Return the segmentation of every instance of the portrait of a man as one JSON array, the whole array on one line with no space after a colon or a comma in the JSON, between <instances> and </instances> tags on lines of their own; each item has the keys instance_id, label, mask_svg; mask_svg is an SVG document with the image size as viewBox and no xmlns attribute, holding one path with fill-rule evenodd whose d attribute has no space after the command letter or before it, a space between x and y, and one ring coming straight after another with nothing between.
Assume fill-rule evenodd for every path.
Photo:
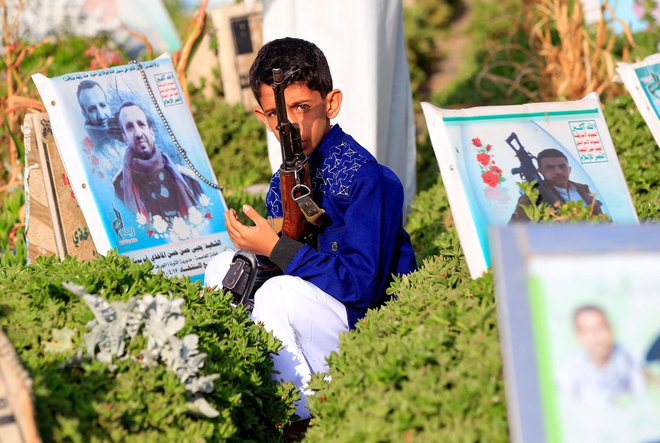
<instances>
[{"instance_id":1,"label":"portrait of a man","mask_svg":"<svg viewBox=\"0 0 660 443\"><path fill-rule=\"evenodd\" d=\"M584 305L575 310L573 316L573 325L576 337L582 348L579 354L572 363L565 375L564 386L575 400L591 404L615 404L622 396L640 393L643 383L640 369L629 353L616 343L612 326L608 317L604 310L594 305Z\"/></svg>"},{"instance_id":2,"label":"portrait of a man","mask_svg":"<svg viewBox=\"0 0 660 443\"><path fill-rule=\"evenodd\" d=\"M84 80L78 84L77 93L77 99L83 116L85 120L85 130L86 134L83 141L83 150L87 158L88 165L95 176L100 179L111 179L116 173L121 163L125 146L120 139L120 134L105 92L99 84L92 80Z\"/></svg>"},{"instance_id":3,"label":"portrait of a man","mask_svg":"<svg viewBox=\"0 0 660 443\"><path fill-rule=\"evenodd\" d=\"M154 216L158 215L164 218L187 215L190 208L198 205L202 189L197 180L184 168L174 163L156 144L156 138L153 123L150 116L139 106L132 102L125 102L119 109L117 116L123 139L127 146L120 171L113 181L116 195L130 209L142 215L148 220L152 220Z\"/></svg>"},{"instance_id":4,"label":"portrait of a man","mask_svg":"<svg viewBox=\"0 0 660 443\"><path fill-rule=\"evenodd\" d=\"M558 149L551 148L540 151L537 157L538 171L543 177L543 185L546 192L553 201L545 201L540 194L537 204L544 203L552 205L559 204L563 204L569 201L582 201L588 207L594 204L593 215L598 215L603 213L602 208L602 204L592 193L588 185L575 182L570 180L571 167L565 154ZM527 195L522 195L519 199L516 207L510 221L530 221L525 212L522 206L527 206L532 203Z\"/></svg>"}]
</instances>

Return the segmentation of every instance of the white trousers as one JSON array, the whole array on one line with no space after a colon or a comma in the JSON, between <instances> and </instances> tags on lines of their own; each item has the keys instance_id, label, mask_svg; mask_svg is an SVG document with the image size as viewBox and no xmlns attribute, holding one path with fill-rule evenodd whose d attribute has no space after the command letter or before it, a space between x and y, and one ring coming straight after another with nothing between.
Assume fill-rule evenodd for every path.
<instances>
[{"instance_id":1,"label":"white trousers","mask_svg":"<svg viewBox=\"0 0 660 443\"><path fill-rule=\"evenodd\" d=\"M271 278L256 292L252 317L255 322L262 322L266 329L283 342L284 348L272 357L274 364L273 379L280 381L291 381L300 390L301 398L296 404L296 414L302 419L309 418L310 414L306 406L306 398L309 393L307 387L312 373L327 371L326 359L332 351L338 350L339 333L349 331L346 310L343 304L314 285L298 277L284 275ZM225 251L211 260L206 269L204 282L207 287L221 287L221 283L229 268L233 255L233 251Z\"/></svg>"}]
</instances>

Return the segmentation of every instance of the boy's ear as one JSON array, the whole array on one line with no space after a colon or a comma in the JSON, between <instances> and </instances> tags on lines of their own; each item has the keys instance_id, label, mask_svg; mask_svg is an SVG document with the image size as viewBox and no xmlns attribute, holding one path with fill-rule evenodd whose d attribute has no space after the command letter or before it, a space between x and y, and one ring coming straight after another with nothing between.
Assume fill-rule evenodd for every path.
<instances>
[{"instance_id":1,"label":"boy's ear","mask_svg":"<svg viewBox=\"0 0 660 443\"><path fill-rule=\"evenodd\" d=\"M259 107L253 109L253 113L258 120L259 120L266 126L267 130L268 130L272 132L272 129L269 124L268 119L263 110Z\"/></svg>"},{"instance_id":2,"label":"boy's ear","mask_svg":"<svg viewBox=\"0 0 660 443\"><path fill-rule=\"evenodd\" d=\"M334 89L327 94L325 99L326 103L326 114L327 118L331 119L335 118L338 114L340 110L343 97L342 91L338 89Z\"/></svg>"}]
</instances>

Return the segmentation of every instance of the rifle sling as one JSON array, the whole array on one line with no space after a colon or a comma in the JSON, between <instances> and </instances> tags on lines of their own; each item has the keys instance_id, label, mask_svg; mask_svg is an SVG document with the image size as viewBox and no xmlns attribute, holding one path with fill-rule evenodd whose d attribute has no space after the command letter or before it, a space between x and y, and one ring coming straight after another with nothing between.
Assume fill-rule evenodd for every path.
<instances>
[{"instance_id":1,"label":"rifle sling","mask_svg":"<svg viewBox=\"0 0 660 443\"><path fill-rule=\"evenodd\" d=\"M305 184L296 184L291 190L291 196L295 202L296 202L305 218L308 222L318 227L322 226L322 217L325 212L325 210L319 207L314 201L311 195L311 191Z\"/></svg>"}]
</instances>

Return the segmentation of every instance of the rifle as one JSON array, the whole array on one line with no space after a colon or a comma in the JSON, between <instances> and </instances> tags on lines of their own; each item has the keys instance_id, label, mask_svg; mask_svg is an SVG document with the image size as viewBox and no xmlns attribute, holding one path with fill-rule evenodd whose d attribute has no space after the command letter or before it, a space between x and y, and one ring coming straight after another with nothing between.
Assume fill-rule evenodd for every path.
<instances>
[{"instance_id":1,"label":"rifle","mask_svg":"<svg viewBox=\"0 0 660 443\"><path fill-rule=\"evenodd\" d=\"M282 155L282 163L280 167L280 186L283 211L282 233L294 239L313 246L315 242L316 227L320 227L324 210L316 205L312 198L311 183L311 178L307 159L303 152L300 134L296 124L291 123L288 118L284 93L288 81L280 68L273 68L273 88L276 107L277 125Z\"/></svg>"},{"instance_id":2,"label":"rifle","mask_svg":"<svg viewBox=\"0 0 660 443\"><path fill-rule=\"evenodd\" d=\"M281 69L275 68L273 72L273 87L276 105L277 127L283 159L280 169L280 186L283 211L283 219L272 220L271 224L277 231L280 224L282 233L296 240L315 247L317 229L320 225L325 211L316 205L311 196L311 179L308 162L302 148L300 133L296 125L288 121L284 91L287 85ZM241 304L252 310L254 293L269 278L282 272L265 257L257 256L250 251L240 250L235 253L230 267L222 282L223 289L232 293L234 303Z\"/></svg>"},{"instance_id":3,"label":"rifle","mask_svg":"<svg viewBox=\"0 0 660 443\"><path fill-rule=\"evenodd\" d=\"M534 165L533 160L537 159L530 153L529 153L521 143L516 133L512 132L510 136L506 140L507 144L514 150L516 156L520 162L520 166L512 169L510 173L520 175L523 181L531 182L536 181L535 188L539 189L540 196L542 201L551 205L555 203L556 197L549 190L547 185ZM518 149L514 146L513 141L517 142Z\"/></svg>"}]
</instances>

